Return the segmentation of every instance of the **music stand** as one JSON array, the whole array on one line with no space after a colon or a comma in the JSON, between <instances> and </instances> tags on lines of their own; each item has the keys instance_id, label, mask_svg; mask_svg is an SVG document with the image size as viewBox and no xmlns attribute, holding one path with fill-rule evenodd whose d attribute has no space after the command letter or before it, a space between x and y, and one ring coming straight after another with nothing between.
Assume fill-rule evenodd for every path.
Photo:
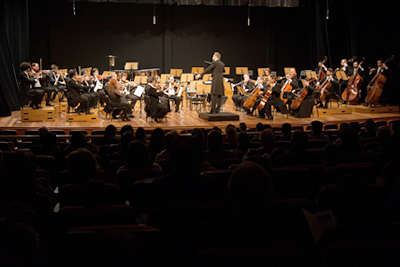
<instances>
[{"instance_id":1,"label":"music stand","mask_svg":"<svg viewBox=\"0 0 400 267\"><path fill-rule=\"evenodd\" d=\"M102 75L103 77L107 77L112 75L117 73L113 72L115 71L104 71Z\"/></svg>"},{"instance_id":2,"label":"music stand","mask_svg":"<svg viewBox=\"0 0 400 267\"><path fill-rule=\"evenodd\" d=\"M138 68L138 62L126 62L124 68L126 70L137 70Z\"/></svg>"},{"instance_id":3,"label":"music stand","mask_svg":"<svg viewBox=\"0 0 400 267\"><path fill-rule=\"evenodd\" d=\"M194 74L192 73L182 73L180 79L180 81L181 83L190 82L194 80Z\"/></svg>"},{"instance_id":4,"label":"music stand","mask_svg":"<svg viewBox=\"0 0 400 267\"><path fill-rule=\"evenodd\" d=\"M224 67L224 73L222 74L226 75L230 75L230 67Z\"/></svg>"},{"instance_id":5,"label":"music stand","mask_svg":"<svg viewBox=\"0 0 400 267\"><path fill-rule=\"evenodd\" d=\"M170 74L161 74L160 78L160 82L163 83L167 82L167 81L170 75L171 76Z\"/></svg>"},{"instance_id":6,"label":"music stand","mask_svg":"<svg viewBox=\"0 0 400 267\"><path fill-rule=\"evenodd\" d=\"M66 74L68 71L68 69L58 69L58 71L61 75L62 72L62 74Z\"/></svg>"},{"instance_id":7,"label":"music stand","mask_svg":"<svg viewBox=\"0 0 400 267\"><path fill-rule=\"evenodd\" d=\"M213 80L212 79L212 74L207 74L203 75L202 79L203 81L204 82Z\"/></svg>"},{"instance_id":8,"label":"music stand","mask_svg":"<svg viewBox=\"0 0 400 267\"><path fill-rule=\"evenodd\" d=\"M342 80L347 81L348 79L348 78L345 72L343 71L338 71L336 72L336 76L340 82L340 80Z\"/></svg>"},{"instance_id":9,"label":"music stand","mask_svg":"<svg viewBox=\"0 0 400 267\"><path fill-rule=\"evenodd\" d=\"M192 67L191 73L194 74L200 74L204 71L204 67Z\"/></svg>"},{"instance_id":10,"label":"music stand","mask_svg":"<svg viewBox=\"0 0 400 267\"><path fill-rule=\"evenodd\" d=\"M170 75L171 75L175 77L180 77L183 72L183 69L170 69Z\"/></svg>"},{"instance_id":11,"label":"music stand","mask_svg":"<svg viewBox=\"0 0 400 267\"><path fill-rule=\"evenodd\" d=\"M310 79L314 79L318 80L317 75L315 71L305 71L306 77L306 78Z\"/></svg>"},{"instance_id":12,"label":"music stand","mask_svg":"<svg viewBox=\"0 0 400 267\"><path fill-rule=\"evenodd\" d=\"M264 68L258 68L257 70L258 76L264 76L264 74L266 70L270 71L270 68L266 68L268 67Z\"/></svg>"},{"instance_id":13,"label":"music stand","mask_svg":"<svg viewBox=\"0 0 400 267\"><path fill-rule=\"evenodd\" d=\"M92 67L87 67L85 68L81 68L85 70L86 70L86 71L88 74L89 76L91 73Z\"/></svg>"},{"instance_id":14,"label":"music stand","mask_svg":"<svg viewBox=\"0 0 400 267\"><path fill-rule=\"evenodd\" d=\"M117 58L117 56L110 55L106 56L109 58L109 71L112 71L112 68L115 67L115 58Z\"/></svg>"},{"instance_id":15,"label":"music stand","mask_svg":"<svg viewBox=\"0 0 400 267\"><path fill-rule=\"evenodd\" d=\"M284 67L284 71L285 75L291 70L289 69L294 69L295 71L296 76L297 74L296 69L293 67Z\"/></svg>"},{"instance_id":16,"label":"music stand","mask_svg":"<svg viewBox=\"0 0 400 267\"><path fill-rule=\"evenodd\" d=\"M247 74L248 72L248 67L236 67L236 75L240 75Z\"/></svg>"}]
</instances>

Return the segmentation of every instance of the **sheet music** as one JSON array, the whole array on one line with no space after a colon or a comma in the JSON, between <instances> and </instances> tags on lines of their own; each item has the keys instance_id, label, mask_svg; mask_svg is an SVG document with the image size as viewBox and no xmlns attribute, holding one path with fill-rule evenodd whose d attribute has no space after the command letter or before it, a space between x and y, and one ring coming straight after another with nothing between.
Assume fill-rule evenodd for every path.
<instances>
[{"instance_id":1,"label":"sheet music","mask_svg":"<svg viewBox=\"0 0 400 267\"><path fill-rule=\"evenodd\" d=\"M138 85L134 93L134 95L138 96L136 97L141 97L143 93L144 89L144 87L139 85Z\"/></svg>"},{"instance_id":2,"label":"sheet music","mask_svg":"<svg viewBox=\"0 0 400 267\"><path fill-rule=\"evenodd\" d=\"M232 83L231 84L231 88L233 92L234 90L235 85Z\"/></svg>"},{"instance_id":3,"label":"sheet music","mask_svg":"<svg viewBox=\"0 0 400 267\"><path fill-rule=\"evenodd\" d=\"M179 97L181 97L183 90L184 86L181 86L179 89L179 91L177 95Z\"/></svg>"}]
</instances>

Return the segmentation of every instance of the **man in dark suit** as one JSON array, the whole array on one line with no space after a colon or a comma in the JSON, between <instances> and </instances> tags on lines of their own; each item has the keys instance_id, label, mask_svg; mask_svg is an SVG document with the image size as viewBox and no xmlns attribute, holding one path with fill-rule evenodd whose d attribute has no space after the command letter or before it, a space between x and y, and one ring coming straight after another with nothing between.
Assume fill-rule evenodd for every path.
<instances>
[{"instance_id":1,"label":"man in dark suit","mask_svg":"<svg viewBox=\"0 0 400 267\"><path fill-rule=\"evenodd\" d=\"M63 76L58 71L58 66L54 64L52 64L51 67L51 71L49 72L48 79L48 86L52 88L53 89L53 93L51 102L55 103L55 98L57 94L59 91L63 92L63 94L60 101L63 102L65 102L64 98L64 94L66 90L66 83L64 80Z\"/></svg>"},{"instance_id":2,"label":"man in dark suit","mask_svg":"<svg viewBox=\"0 0 400 267\"><path fill-rule=\"evenodd\" d=\"M26 62L22 62L20 66L21 72L19 77L22 94L23 99L23 103L22 104L24 105L28 103L29 96L33 96L32 103L28 106L34 109L42 108L39 105L41 102L44 95L44 90L34 86L38 82L36 78L32 77L29 76L30 66L30 64Z\"/></svg>"},{"instance_id":3,"label":"man in dark suit","mask_svg":"<svg viewBox=\"0 0 400 267\"><path fill-rule=\"evenodd\" d=\"M210 113L219 113L220 111L223 96L225 95L224 92L223 78L224 68L225 64L220 60L222 55L218 52L215 52L212 57L213 63L200 74L196 75L196 79L201 78L204 74L211 73L213 78L212 80L211 97L211 109Z\"/></svg>"},{"instance_id":4,"label":"man in dark suit","mask_svg":"<svg viewBox=\"0 0 400 267\"><path fill-rule=\"evenodd\" d=\"M147 84L145 88L145 94L149 97L151 117L157 122L161 122L161 118L165 117L168 111L168 107L161 104L160 101L159 97L163 96L163 92L159 90L156 89L156 77L150 75L147 79Z\"/></svg>"},{"instance_id":5,"label":"man in dark suit","mask_svg":"<svg viewBox=\"0 0 400 267\"><path fill-rule=\"evenodd\" d=\"M71 107L75 107L79 104L81 105L77 108L77 112L80 116L81 112L85 112L87 114L94 114L90 112L89 99L84 95L83 94L83 88L81 84L76 81L75 82L76 75L76 71L72 69L67 72L69 73L68 74L69 78L67 78L67 88L69 96L68 97L68 103Z\"/></svg>"},{"instance_id":6,"label":"man in dark suit","mask_svg":"<svg viewBox=\"0 0 400 267\"><path fill-rule=\"evenodd\" d=\"M273 118L271 112L271 107L272 105L277 106L280 110L282 114L288 114L289 112L286 107L284 103L280 97L282 85L278 83L277 84L277 79L276 75L272 74L270 80L270 85L269 85L272 89L272 93L268 100L265 104L264 108L259 112L259 118L265 118L265 115L267 115L267 120L272 120Z\"/></svg>"}]
</instances>

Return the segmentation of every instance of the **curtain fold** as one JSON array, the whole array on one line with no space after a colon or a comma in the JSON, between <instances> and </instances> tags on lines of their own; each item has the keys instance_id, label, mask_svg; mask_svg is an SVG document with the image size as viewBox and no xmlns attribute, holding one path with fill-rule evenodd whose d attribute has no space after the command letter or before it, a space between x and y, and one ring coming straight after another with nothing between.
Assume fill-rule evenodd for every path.
<instances>
[{"instance_id":1,"label":"curtain fold","mask_svg":"<svg viewBox=\"0 0 400 267\"><path fill-rule=\"evenodd\" d=\"M19 110L21 106L21 96L18 84L19 66L22 61L29 61L29 25L27 13L28 13L28 5L26 0L3 0L1 4L2 8L0 12L1 19L0 26L0 79L2 91L0 98L5 97L1 101L7 103L10 110Z\"/></svg>"},{"instance_id":2,"label":"curtain fold","mask_svg":"<svg viewBox=\"0 0 400 267\"><path fill-rule=\"evenodd\" d=\"M217 6L240 6L249 5L253 6L276 7L299 7L299 0L82 0L80 1L97 2L107 2L122 3L145 4L154 4L177 5L194 5Z\"/></svg>"}]
</instances>

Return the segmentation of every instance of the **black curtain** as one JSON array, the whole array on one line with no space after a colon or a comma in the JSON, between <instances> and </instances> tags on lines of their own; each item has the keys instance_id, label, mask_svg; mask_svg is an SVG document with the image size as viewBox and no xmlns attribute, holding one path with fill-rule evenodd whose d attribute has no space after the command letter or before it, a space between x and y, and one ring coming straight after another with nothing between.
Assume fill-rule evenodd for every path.
<instances>
[{"instance_id":1,"label":"black curtain","mask_svg":"<svg viewBox=\"0 0 400 267\"><path fill-rule=\"evenodd\" d=\"M0 70L1 68L0 78L2 94L0 94L1 110L1 116L10 116L10 110L19 110L21 106L21 94L18 86L19 64L23 61L29 61L29 32L28 9L27 0L5 0L1 2L1 6L0 43ZM8 110L2 107L8 106Z\"/></svg>"},{"instance_id":2,"label":"black curtain","mask_svg":"<svg viewBox=\"0 0 400 267\"><path fill-rule=\"evenodd\" d=\"M238 6L249 5L254 6L277 7L299 7L299 0L83 0L90 2L106 2L123 3L146 4L151 4L182 5L196 5L219 6ZM74 0L70 0L68 1L74 2ZM76 0L76 2L80 0Z\"/></svg>"}]
</instances>

